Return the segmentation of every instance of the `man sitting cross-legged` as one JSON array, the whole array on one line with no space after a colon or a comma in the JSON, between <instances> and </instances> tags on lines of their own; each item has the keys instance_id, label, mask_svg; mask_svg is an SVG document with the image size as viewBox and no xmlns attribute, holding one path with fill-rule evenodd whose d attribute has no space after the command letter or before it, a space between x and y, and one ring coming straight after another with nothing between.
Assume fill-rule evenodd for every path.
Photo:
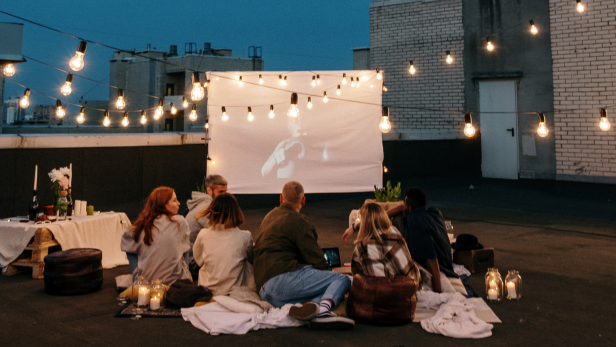
<instances>
[{"instance_id":1,"label":"man sitting cross-legged","mask_svg":"<svg viewBox=\"0 0 616 347\"><path fill-rule=\"evenodd\" d=\"M254 264L255 280L261 299L269 302L277 308L287 304L303 303L303 306L295 306L290 309L289 316L297 319L309 321L309 327L316 329L348 329L354 327L354 320L336 316L331 310L338 305L350 288L350 279L345 275L329 271L322 250L317 242L317 232L306 216L298 213L305 204L304 190L300 182L290 181L285 184L280 199L281 205L267 214L260 227L260 233L257 238L254 249Z\"/></svg>"}]
</instances>

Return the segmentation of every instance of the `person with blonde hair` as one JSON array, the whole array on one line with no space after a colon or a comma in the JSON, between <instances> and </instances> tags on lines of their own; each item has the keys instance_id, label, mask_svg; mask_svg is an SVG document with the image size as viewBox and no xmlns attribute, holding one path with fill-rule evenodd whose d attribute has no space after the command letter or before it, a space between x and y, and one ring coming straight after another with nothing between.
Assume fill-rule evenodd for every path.
<instances>
[{"instance_id":1,"label":"person with blonde hair","mask_svg":"<svg viewBox=\"0 0 616 347\"><path fill-rule=\"evenodd\" d=\"M232 291L233 287L248 287L254 291L256 290L253 267L253 240L249 231L238 229L244 221L244 216L234 196L226 193L220 193L204 211L197 213L196 218L207 217L210 227L202 229L196 238L193 249L194 259L200 267L198 281L199 285L212 291L214 296L225 295Z\"/></svg>"}]
</instances>

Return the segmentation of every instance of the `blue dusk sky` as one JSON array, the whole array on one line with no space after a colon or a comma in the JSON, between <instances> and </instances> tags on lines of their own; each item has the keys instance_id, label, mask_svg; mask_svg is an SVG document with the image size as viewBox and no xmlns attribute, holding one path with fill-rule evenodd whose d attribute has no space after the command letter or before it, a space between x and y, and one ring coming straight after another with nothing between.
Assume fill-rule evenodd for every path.
<instances>
[{"instance_id":1,"label":"blue dusk sky","mask_svg":"<svg viewBox=\"0 0 616 347\"><path fill-rule=\"evenodd\" d=\"M261 46L266 70L333 70L352 69L352 48L369 46L369 5L373 0L322 0L300 1L267 0L261 1L236 0L214 1L177 0L169 2L136 0L129 1L111 0L102 1L66 0L61 1L34 0L30 1L4 1L0 7L2 11L70 33L76 36L124 49L146 50L147 43L168 53L170 45L177 45L179 55L184 54L184 43L195 42L200 50L205 42L210 42L213 48L232 48L234 56L248 56L248 46ZM67 74L33 61L16 65L17 72L11 79L34 90L75 103L83 96L85 100L108 100L108 87L76 77L73 83L73 93L66 98L59 92ZM29 23L24 23L23 54L66 70L70 59L75 53L79 40ZM77 73L105 83L109 83L109 62L114 50L89 43L86 55L84 69ZM6 80L4 98L23 95L23 88ZM56 104L54 100L32 92L31 104ZM24 22L0 12L0 21L18 23Z\"/></svg>"}]
</instances>

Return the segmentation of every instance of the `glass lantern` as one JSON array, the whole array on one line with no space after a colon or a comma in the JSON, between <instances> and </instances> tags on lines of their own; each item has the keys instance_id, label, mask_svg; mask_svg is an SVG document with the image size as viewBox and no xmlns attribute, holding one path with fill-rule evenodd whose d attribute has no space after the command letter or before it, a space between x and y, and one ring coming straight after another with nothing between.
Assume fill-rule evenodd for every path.
<instances>
[{"instance_id":1,"label":"glass lantern","mask_svg":"<svg viewBox=\"0 0 616 347\"><path fill-rule=\"evenodd\" d=\"M138 276L135 280L133 284L133 301L136 307L143 308L147 307L150 303L150 285L148 281L142 276Z\"/></svg>"},{"instance_id":2,"label":"glass lantern","mask_svg":"<svg viewBox=\"0 0 616 347\"><path fill-rule=\"evenodd\" d=\"M500 301L503 296L503 281L500 273L497 268L489 268L487 273L485 277L485 281L486 289L487 299L491 301Z\"/></svg>"},{"instance_id":3,"label":"glass lantern","mask_svg":"<svg viewBox=\"0 0 616 347\"><path fill-rule=\"evenodd\" d=\"M505 279L505 282L507 290L507 299L512 300L520 300L522 293L522 279L517 270L509 270L507 275Z\"/></svg>"},{"instance_id":4,"label":"glass lantern","mask_svg":"<svg viewBox=\"0 0 616 347\"><path fill-rule=\"evenodd\" d=\"M166 289L164 285L161 280L155 280L150 287L150 310L154 311L163 309L165 302L165 297Z\"/></svg>"}]
</instances>

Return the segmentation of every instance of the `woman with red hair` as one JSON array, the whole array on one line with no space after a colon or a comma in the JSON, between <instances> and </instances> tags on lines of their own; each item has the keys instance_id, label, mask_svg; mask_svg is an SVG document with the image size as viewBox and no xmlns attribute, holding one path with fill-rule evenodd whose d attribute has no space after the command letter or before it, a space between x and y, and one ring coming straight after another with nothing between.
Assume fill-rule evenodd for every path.
<instances>
[{"instance_id":1,"label":"woman with red hair","mask_svg":"<svg viewBox=\"0 0 616 347\"><path fill-rule=\"evenodd\" d=\"M121 247L124 252L137 254L138 260L138 266L133 272L133 276L143 276L149 281L160 279L164 284L171 285L178 280L184 279L193 280L182 254L190 250L189 234L190 230L185 218L178 214L180 204L173 189L168 187L158 187L152 191L147 200L145 207L135 222L123 235Z\"/></svg>"}]
</instances>

